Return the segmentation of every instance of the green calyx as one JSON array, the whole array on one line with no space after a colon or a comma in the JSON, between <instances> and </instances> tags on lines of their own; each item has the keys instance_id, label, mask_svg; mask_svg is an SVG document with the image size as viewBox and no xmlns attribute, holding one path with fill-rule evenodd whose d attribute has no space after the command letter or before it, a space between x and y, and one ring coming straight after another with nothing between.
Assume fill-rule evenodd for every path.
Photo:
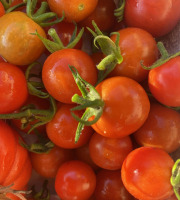
<instances>
[{"instance_id":1,"label":"green calyx","mask_svg":"<svg viewBox=\"0 0 180 200\"><path fill-rule=\"evenodd\" d=\"M125 0L120 0L119 3L118 8L114 10L114 15L117 19L118 22L121 22L123 20L124 14Z\"/></svg>"},{"instance_id":2,"label":"green calyx","mask_svg":"<svg viewBox=\"0 0 180 200\"><path fill-rule=\"evenodd\" d=\"M63 14L61 18L58 18L57 14L53 12L46 12L48 9L48 3L43 1L41 4L40 9L39 7L36 11L37 1L38 0L27 0L26 11L28 17L29 17L38 24L42 27L50 26L57 23L61 22L64 18L64 13L61 14Z\"/></svg>"},{"instance_id":3,"label":"green calyx","mask_svg":"<svg viewBox=\"0 0 180 200\"><path fill-rule=\"evenodd\" d=\"M172 175L170 180L172 187L173 185L174 192L178 200L180 200L180 159L178 159L175 163L172 169Z\"/></svg>"},{"instance_id":4,"label":"green calyx","mask_svg":"<svg viewBox=\"0 0 180 200\"><path fill-rule=\"evenodd\" d=\"M75 23L75 28L72 35L71 39L68 45L66 46L64 46L55 29L51 28L48 30L48 34L52 39L53 41L47 39L42 37L43 36L39 35L37 31L34 33L33 34L37 35L39 38L43 43L49 52L52 53L56 51L64 49L73 48L80 40L84 32L84 28L83 27L77 35L77 26Z\"/></svg>"},{"instance_id":5,"label":"green calyx","mask_svg":"<svg viewBox=\"0 0 180 200\"><path fill-rule=\"evenodd\" d=\"M89 126L95 123L96 123L103 113L104 103L99 94L94 87L83 79L81 77L75 67L71 66L69 66L70 69L73 75L75 81L82 94L82 96L76 95L78 94L73 95L72 100L72 102L79 104L79 105L71 109L72 116L79 122L77 129L75 138L75 142L77 142L78 141L82 130L83 130L84 126ZM79 110L86 110L80 119L73 111L76 111ZM90 122L89 119L92 117L93 118Z\"/></svg>"},{"instance_id":6,"label":"green calyx","mask_svg":"<svg viewBox=\"0 0 180 200\"><path fill-rule=\"evenodd\" d=\"M167 62L171 59L176 57L180 55L180 51L172 55L169 55L169 54L166 49L163 43L162 42L158 42L157 45L158 48L161 55L160 59L159 59L150 66L148 67L144 65L143 66L143 61L141 61L141 65L143 69L150 70L160 66Z\"/></svg>"},{"instance_id":7,"label":"green calyx","mask_svg":"<svg viewBox=\"0 0 180 200\"><path fill-rule=\"evenodd\" d=\"M22 3L18 4L14 6L11 6L12 2L12 0L0 0L0 1L3 5L6 12L7 13L11 12L18 8L25 6L26 6L26 2L25 1Z\"/></svg>"},{"instance_id":8,"label":"green calyx","mask_svg":"<svg viewBox=\"0 0 180 200\"><path fill-rule=\"evenodd\" d=\"M42 91L42 89L44 89L42 82L38 79L38 75L31 73L31 71L35 65L36 67L38 63L35 62L28 67L25 74L27 82L28 89L30 94L36 96L40 98L46 98L49 100L50 104L50 108L46 110L42 109L38 109L34 108L34 106L30 105L32 104L22 107L19 112L10 113L6 114L0 114L0 119L21 119L22 127L22 128L26 128L29 123L35 120L37 122L36 123L32 125L28 132L29 133L33 131L34 129L51 121L54 116L56 112L56 102L53 97L52 97L47 93ZM30 79L34 79L33 81ZM34 80L36 79L37 81Z\"/></svg>"},{"instance_id":9,"label":"green calyx","mask_svg":"<svg viewBox=\"0 0 180 200\"><path fill-rule=\"evenodd\" d=\"M89 28L87 28L92 34L94 37L94 43L95 47L99 48L99 46L101 50L106 57L97 65L98 73L98 79L97 84L99 83L106 78L109 73L114 69L116 65L122 63L123 59L123 57L122 57L119 45L119 41L120 37L119 33L115 32L111 33L111 35L116 34L117 36L116 41L114 42L107 36L102 33L94 21L92 21L93 27L94 25L95 32Z\"/></svg>"}]
</instances>

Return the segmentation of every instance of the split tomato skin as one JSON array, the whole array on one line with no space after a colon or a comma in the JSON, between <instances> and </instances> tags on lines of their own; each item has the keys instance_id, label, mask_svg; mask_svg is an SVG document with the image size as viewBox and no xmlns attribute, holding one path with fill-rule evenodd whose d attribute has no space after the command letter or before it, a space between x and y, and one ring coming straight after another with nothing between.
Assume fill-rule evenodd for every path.
<instances>
[{"instance_id":1,"label":"split tomato skin","mask_svg":"<svg viewBox=\"0 0 180 200\"><path fill-rule=\"evenodd\" d=\"M0 139L1 150L0 155L1 159L0 168L0 185L4 186L8 186L12 184L14 184L11 188L18 190L24 190L24 189L28 182L31 176L31 174L32 168L30 160L29 155L26 149L23 148L19 143L19 139L18 133L14 130L7 124L4 121L0 120L0 133L1 141Z\"/></svg>"},{"instance_id":2,"label":"split tomato skin","mask_svg":"<svg viewBox=\"0 0 180 200\"><path fill-rule=\"evenodd\" d=\"M109 75L110 76L125 76L133 79L137 81L137 82L141 82L145 80L147 78L148 74L148 70L143 69L141 65L141 60L145 66L151 66L158 58L159 53L156 42L152 35L146 31L140 28L130 27L129 28L125 28L118 31L117 31L120 35L119 45L123 59L122 63L116 65L116 66L113 70ZM116 34L115 34L111 36L111 38L115 43L117 36Z\"/></svg>"},{"instance_id":3,"label":"split tomato skin","mask_svg":"<svg viewBox=\"0 0 180 200\"><path fill-rule=\"evenodd\" d=\"M172 196L173 192L173 188L170 182L171 173L174 162L168 153L163 150L159 148L147 147L140 147L130 152L124 161L122 166L121 173L123 183L126 188L135 198L143 200L164 200Z\"/></svg>"},{"instance_id":4,"label":"split tomato skin","mask_svg":"<svg viewBox=\"0 0 180 200\"><path fill-rule=\"evenodd\" d=\"M180 87L179 83L180 69L180 56L178 56L176 57L171 59L165 63L160 66L150 70L148 78L148 83L150 91L156 100L163 104L167 106L177 107L180 106Z\"/></svg>"},{"instance_id":5,"label":"split tomato skin","mask_svg":"<svg viewBox=\"0 0 180 200\"><path fill-rule=\"evenodd\" d=\"M96 123L92 125L93 129L98 133L106 137L115 138L121 138L131 134L141 127L147 118L149 113L150 108L150 104L149 99L145 91L140 84L132 79L125 77L118 76L116 77L108 78L103 81L96 86L96 90L100 95L105 104L102 115Z\"/></svg>"},{"instance_id":6,"label":"split tomato skin","mask_svg":"<svg viewBox=\"0 0 180 200\"><path fill-rule=\"evenodd\" d=\"M35 33L36 30L41 36L46 38L46 35L44 30L24 13L19 11L15 11L6 14L1 17L0 18L1 29L0 30L0 55L4 58L10 63L17 65L26 65L30 64L38 59L44 51L45 47L41 40L39 39L37 35L34 35L30 33Z\"/></svg>"},{"instance_id":7,"label":"split tomato skin","mask_svg":"<svg viewBox=\"0 0 180 200\"><path fill-rule=\"evenodd\" d=\"M28 91L27 84L25 76L21 70L16 66L9 63L3 62L1 62L0 65L0 94L1 92L0 99L0 112L1 114L8 113L12 112L20 108L25 102L28 96Z\"/></svg>"},{"instance_id":8,"label":"split tomato skin","mask_svg":"<svg viewBox=\"0 0 180 200\"><path fill-rule=\"evenodd\" d=\"M153 0L149 1L145 0L127 0L125 6L124 13L124 17L126 25L132 27L138 27L144 29L150 33L155 37L159 37L165 35L171 31L176 25L180 19L179 9L180 5L180 1L178 0L158 0L160 1Z\"/></svg>"},{"instance_id":9,"label":"split tomato skin","mask_svg":"<svg viewBox=\"0 0 180 200\"><path fill-rule=\"evenodd\" d=\"M55 52L50 55L46 60L43 66L42 73L42 78L44 85L46 89L49 93L52 96L57 100L63 103L73 104L72 103L71 99L74 94L78 94L81 95L81 93L76 84L69 66L74 66L77 70L82 78L94 86L97 80L97 70L95 65L93 61L89 55L81 50L75 49L64 49Z\"/></svg>"}]
</instances>

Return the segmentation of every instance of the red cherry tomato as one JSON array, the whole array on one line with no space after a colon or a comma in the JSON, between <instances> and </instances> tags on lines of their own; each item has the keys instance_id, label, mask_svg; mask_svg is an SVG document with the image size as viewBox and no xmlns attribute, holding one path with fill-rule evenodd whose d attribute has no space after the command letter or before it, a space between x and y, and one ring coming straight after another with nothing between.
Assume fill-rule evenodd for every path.
<instances>
[{"instance_id":1,"label":"red cherry tomato","mask_svg":"<svg viewBox=\"0 0 180 200\"><path fill-rule=\"evenodd\" d=\"M70 3L66 0L48 0L48 3L50 8L53 12L57 13L58 16L62 16L62 15L64 11L65 16L65 20L69 22L74 22L72 21L78 22L84 19L90 15L96 7L98 2L98 0L86 0L82 1L78 0L71 0L71 3Z\"/></svg>"},{"instance_id":2,"label":"red cherry tomato","mask_svg":"<svg viewBox=\"0 0 180 200\"><path fill-rule=\"evenodd\" d=\"M16 66L8 63L2 62L0 64L0 94L1 92L0 99L0 113L9 113L14 111L20 108L25 102L27 98L28 94L27 83L25 77L25 76L21 70Z\"/></svg>"},{"instance_id":3,"label":"red cherry tomato","mask_svg":"<svg viewBox=\"0 0 180 200\"><path fill-rule=\"evenodd\" d=\"M80 95L80 91L77 86L74 80L72 73L69 68L69 65L74 66L78 71L82 78L93 85L96 83L97 79L97 72L96 67L91 58L88 54L80 50L74 49L64 49L55 52L50 55L46 60L43 67L42 72L42 79L45 86L45 87L50 94L57 100L64 103L72 103L71 99L73 95L77 93L78 94Z\"/></svg>"},{"instance_id":4,"label":"red cherry tomato","mask_svg":"<svg viewBox=\"0 0 180 200\"><path fill-rule=\"evenodd\" d=\"M121 171L123 184L126 188L132 195L138 199L145 200L155 200L153 199L161 200L165 199L169 197L173 194L173 190L172 186L170 182L171 172L174 162L170 155L163 150L159 148L147 147L142 147L134 150L128 155L123 163Z\"/></svg>"},{"instance_id":5,"label":"red cherry tomato","mask_svg":"<svg viewBox=\"0 0 180 200\"><path fill-rule=\"evenodd\" d=\"M93 132L93 130L90 126L86 126L83 130L81 135L77 143L75 143L75 135L78 123L79 122L75 120L71 114L70 109L74 107L73 106L68 104L63 104L59 106L55 115L53 119L48 123L47 122L46 128L47 134L50 140L55 144L60 147L65 148L71 149L73 148L77 148L87 143ZM83 114L82 113L81 111L76 113L79 115Z\"/></svg>"},{"instance_id":6,"label":"red cherry tomato","mask_svg":"<svg viewBox=\"0 0 180 200\"><path fill-rule=\"evenodd\" d=\"M96 90L100 95L105 104L102 115L96 123L92 125L93 129L98 133L106 137L115 138L121 138L131 134L141 127L147 118L149 113L150 107L150 103L147 95L145 91L140 84L130 78L118 76L106 79L96 86Z\"/></svg>"},{"instance_id":7,"label":"red cherry tomato","mask_svg":"<svg viewBox=\"0 0 180 200\"><path fill-rule=\"evenodd\" d=\"M133 135L136 141L139 145L146 146L158 147L161 148L169 153L173 152L174 151L180 147L180 114L177 112L173 110L163 106L157 103L151 103L151 105L149 115L147 119L140 129L137 130Z\"/></svg>"},{"instance_id":8,"label":"red cherry tomato","mask_svg":"<svg viewBox=\"0 0 180 200\"><path fill-rule=\"evenodd\" d=\"M134 199L129 193L124 186L121 179L121 170L108 170L102 169L97 173L96 180L96 188L94 194L95 194L95 198L99 200L106 200L110 199L117 200L132 200Z\"/></svg>"},{"instance_id":9,"label":"red cherry tomato","mask_svg":"<svg viewBox=\"0 0 180 200\"><path fill-rule=\"evenodd\" d=\"M61 199L72 200L84 200L90 198L93 193L95 189L96 181L96 177L94 172L89 165L86 164L80 161L69 161L61 165L57 173L55 181L55 189L57 193Z\"/></svg>"},{"instance_id":10,"label":"red cherry tomato","mask_svg":"<svg viewBox=\"0 0 180 200\"><path fill-rule=\"evenodd\" d=\"M31 160L33 169L39 174L44 177L49 178L54 178L60 165L69 160L73 158L73 154L72 150L60 148L60 147L55 146L47 153L37 154L39 153L31 153Z\"/></svg>"},{"instance_id":11,"label":"red cherry tomato","mask_svg":"<svg viewBox=\"0 0 180 200\"><path fill-rule=\"evenodd\" d=\"M3 5L0 1L0 17L4 15L5 14L5 10Z\"/></svg>"},{"instance_id":12,"label":"red cherry tomato","mask_svg":"<svg viewBox=\"0 0 180 200\"><path fill-rule=\"evenodd\" d=\"M180 68L180 56L178 56L176 57L171 59L167 62L158 67L154 68L155 69L150 70L148 78L148 82L149 88L155 99L157 99L159 102L168 106L172 106L176 107L180 106L180 86L179 82Z\"/></svg>"},{"instance_id":13,"label":"red cherry tomato","mask_svg":"<svg viewBox=\"0 0 180 200\"><path fill-rule=\"evenodd\" d=\"M89 150L91 158L95 164L102 168L110 170L115 170L120 169L125 158L132 150L133 149L131 140L129 136L124 137L119 139L120 138L111 138L105 137L99 134L95 133L94 133L91 138L89 142Z\"/></svg>"},{"instance_id":14,"label":"red cherry tomato","mask_svg":"<svg viewBox=\"0 0 180 200\"><path fill-rule=\"evenodd\" d=\"M25 187L30 179L31 173L32 168L29 156L27 150L22 147L19 143L19 139L18 133L14 130L7 124L4 121L0 120L0 138L1 138L0 142L1 148L0 155L1 159L0 166L0 185L3 186L8 186L12 184L13 184L12 189L19 190L24 190ZM14 195L8 194L9 197L13 200L15 199Z\"/></svg>"},{"instance_id":15,"label":"red cherry tomato","mask_svg":"<svg viewBox=\"0 0 180 200\"><path fill-rule=\"evenodd\" d=\"M180 0L153 0L149 1L145 0L126 0L124 12L124 18L127 26L136 27L138 27L146 30L150 33L155 37L163 36L164 35L170 32L175 26L180 19L180 14L179 10L180 6Z\"/></svg>"},{"instance_id":16,"label":"red cherry tomato","mask_svg":"<svg viewBox=\"0 0 180 200\"><path fill-rule=\"evenodd\" d=\"M123 57L123 61L121 64L117 64L115 68L109 75L110 76L125 76L133 79L139 82L140 82L146 79L148 75L148 70L143 69L140 62L143 61L144 65L149 66L153 64L157 59L159 54L158 53L158 49L155 41L151 34L144 30L139 28L125 28L118 31L120 35L119 46ZM113 35L112 34L111 39L115 42L117 35Z\"/></svg>"},{"instance_id":17,"label":"red cherry tomato","mask_svg":"<svg viewBox=\"0 0 180 200\"><path fill-rule=\"evenodd\" d=\"M94 29L93 25L92 24L92 20L94 20L98 27L101 31L108 31L112 28L114 24L116 19L114 15L114 11L116 7L115 2L111 0L98 0L98 3L94 11L85 19L79 23L81 26L88 27L92 29Z\"/></svg>"}]
</instances>

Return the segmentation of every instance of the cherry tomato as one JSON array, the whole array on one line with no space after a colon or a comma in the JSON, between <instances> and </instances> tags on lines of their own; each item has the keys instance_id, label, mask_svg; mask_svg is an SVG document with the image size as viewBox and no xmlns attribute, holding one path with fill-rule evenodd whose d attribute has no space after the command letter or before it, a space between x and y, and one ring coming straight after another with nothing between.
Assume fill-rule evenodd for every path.
<instances>
[{"instance_id":1,"label":"cherry tomato","mask_svg":"<svg viewBox=\"0 0 180 200\"><path fill-rule=\"evenodd\" d=\"M171 59L167 62L158 67L154 68L155 69L150 70L148 78L148 82L149 88L155 99L157 99L159 102L168 106L172 106L176 107L180 106L180 87L179 83L180 67L180 56L174 57L176 58Z\"/></svg>"},{"instance_id":2,"label":"cherry tomato","mask_svg":"<svg viewBox=\"0 0 180 200\"><path fill-rule=\"evenodd\" d=\"M98 3L94 11L85 19L79 23L81 26L88 27L92 29L94 29L93 25L92 24L92 20L94 20L98 27L101 31L108 31L112 28L114 24L116 19L114 15L114 11L116 7L115 2L111 0L98 0Z\"/></svg>"},{"instance_id":3,"label":"cherry tomato","mask_svg":"<svg viewBox=\"0 0 180 200\"><path fill-rule=\"evenodd\" d=\"M145 0L126 0L124 12L124 18L127 26L136 27L138 27L146 30L150 33L155 37L163 36L164 35L170 32L175 26L179 20L180 18L180 14L179 10L180 6L180 0L153 0L149 1Z\"/></svg>"},{"instance_id":4,"label":"cherry tomato","mask_svg":"<svg viewBox=\"0 0 180 200\"><path fill-rule=\"evenodd\" d=\"M169 153L173 152L174 151L180 147L180 114L177 112L173 110L163 106L157 103L151 103L151 106L148 118L147 119L140 129L137 130L133 135L138 144L142 145L143 146L147 146L158 147L163 149Z\"/></svg>"},{"instance_id":5,"label":"cherry tomato","mask_svg":"<svg viewBox=\"0 0 180 200\"><path fill-rule=\"evenodd\" d=\"M58 16L62 16L62 15L64 11L65 16L65 20L69 22L74 22L72 21L78 22L84 19L90 15L93 12L97 5L98 1L99 0L83 0L85 1L77 0L71 0L71 3L70 3L66 0L48 0L48 3L50 8L53 12L57 13Z\"/></svg>"},{"instance_id":6,"label":"cherry tomato","mask_svg":"<svg viewBox=\"0 0 180 200\"><path fill-rule=\"evenodd\" d=\"M75 28L75 24L73 23L62 21L62 22L55 24L50 27L45 28L45 31L48 33L49 28L52 28L56 30L56 32L58 35L64 46L66 46L70 43L71 39L72 36ZM77 49L81 49L82 47L82 37L79 42L76 44L74 48ZM77 26L77 34L78 34L80 30L79 26ZM47 33L47 38L51 40L52 40L51 38Z\"/></svg>"},{"instance_id":7,"label":"cherry tomato","mask_svg":"<svg viewBox=\"0 0 180 200\"><path fill-rule=\"evenodd\" d=\"M94 172L90 166L80 161L68 161L61 165L57 173L55 181L55 189L57 193L61 199L72 200L84 200L90 198L93 193L95 189L96 181L96 177Z\"/></svg>"},{"instance_id":8,"label":"cherry tomato","mask_svg":"<svg viewBox=\"0 0 180 200\"><path fill-rule=\"evenodd\" d=\"M73 154L72 150L60 148L60 147L55 146L47 153L37 154L39 153L31 153L31 160L33 169L39 174L44 177L49 178L54 178L60 165L69 160L73 158Z\"/></svg>"},{"instance_id":9,"label":"cherry tomato","mask_svg":"<svg viewBox=\"0 0 180 200\"><path fill-rule=\"evenodd\" d=\"M14 111L20 108L25 102L27 98L28 94L27 84L26 81L25 76L21 70L16 66L5 62L1 62L0 65L0 94L1 92L0 99L0 113L9 113Z\"/></svg>"},{"instance_id":10,"label":"cherry tomato","mask_svg":"<svg viewBox=\"0 0 180 200\"><path fill-rule=\"evenodd\" d=\"M68 104L63 104L59 106L58 107L57 111L54 117L50 122L46 124L46 128L47 134L50 140L55 144L60 147L65 148L71 149L73 148L77 148L86 144L91 136L93 132L93 130L90 126L86 126L83 130L81 135L77 143L75 143L75 135L78 123L79 122L75 120L71 114L70 109L74 107L73 106ZM75 114L80 115L82 114L81 110L79 113L79 111Z\"/></svg>"},{"instance_id":11,"label":"cherry tomato","mask_svg":"<svg viewBox=\"0 0 180 200\"><path fill-rule=\"evenodd\" d=\"M0 138L1 138L0 142L1 148L0 155L1 159L0 166L0 185L3 186L8 186L12 184L13 184L12 189L19 190L24 190L25 187L30 179L31 173L32 168L30 160L29 155L26 149L23 148L19 143L19 139L18 133L14 130L7 124L4 121L0 120ZM13 200L15 199L15 197L13 198L11 194L8 194L9 197L12 197Z\"/></svg>"},{"instance_id":12,"label":"cherry tomato","mask_svg":"<svg viewBox=\"0 0 180 200\"><path fill-rule=\"evenodd\" d=\"M123 61L121 64L117 64L115 68L109 75L110 76L125 76L133 79L139 82L145 80L148 75L148 70L143 69L140 62L141 62L142 60L144 65L149 66L153 64L157 59L159 54L158 53L158 49L155 41L151 34L144 30L139 28L125 28L118 31L120 35L119 46L123 57ZM115 42L117 35L113 35L112 34L111 39Z\"/></svg>"},{"instance_id":13,"label":"cherry tomato","mask_svg":"<svg viewBox=\"0 0 180 200\"><path fill-rule=\"evenodd\" d=\"M71 98L76 93L80 95L80 91L77 86L74 80L72 73L69 68L69 65L74 66L78 71L82 78L93 85L96 83L97 79L97 71L96 67L91 58L88 54L80 50L76 49L65 49L54 52L50 55L46 60L43 66L42 73L42 79L46 89L55 99L61 102L66 103L72 104Z\"/></svg>"},{"instance_id":14,"label":"cherry tomato","mask_svg":"<svg viewBox=\"0 0 180 200\"><path fill-rule=\"evenodd\" d=\"M121 171L123 184L126 188L132 195L138 199L145 200L155 200L153 199L161 200L165 199L169 197L173 194L173 190L172 186L170 182L171 172L174 162L170 155L163 150L159 148L147 147L142 147L136 149L132 151L128 155L123 163Z\"/></svg>"},{"instance_id":15,"label":"cherry tomato","mask_svg":"<svg viewBox=\"0 0 180 200\"><path fill-rule=\"evenodd\" d=\"M5 10L3 5L0 1L0 17L4 15L5 14Z\"/></svg>"},{"instance_id":16,"label":"cherry tomato","mask_svg":"<svg viewBox=\"0 0 180 200\"><path fill-rule=\"evenodd\" d=\"M113 200L133 200L133 198L126 189L123 184L121 178L121 170L108 170L102 169L97 173L96 180L96 186L94 194L95 194L95 198L98 200L108 200L112 199Z\"/></svg>"},{"instance_id":17,"label":"cherry tomato","mask_svg":"<svg viewBox=\"0 0 180 200\"><path fill-rule=\"evenodd\" d=\"M106 137L115 138L121 138L130 134L131 134L141 127L147 118L149 113L150 107L150 103L147 95L145 91L140 84L132 79L125 77L118 76L106 79L96 86L96 90L100 95L105 104L102 115L96 123L92 125L93 129L98 133Z\"/></svg>"},{"instance_id":18,"label":"cherry tomato","mask_svg":"<svg viewBox=\"0 0 180 200\"><path fill-rule=\"evenodd\" d=\"M38 59L43 52L44 52L45 48L42 42L36 35L32 35L31 33L35 33L36 30L42 37L46 37L46 35L43 29L36 23L28 17L25 13L19 11L15 11L6 14L1 17L0 18L1 29L0 30L0 55L6 59L9 62L16 65L26 65L30 64Z\"/></svg>"},{"instance_id":19,"label":"cherry tomato","mask_svg":"<svg viewBox=\"0 0 180 200\"><path fill-rule=\"evenodd\" d=\"M129 136L124 137L119 139L120 138L111 138L105 137L99 134L95 133L94 133L91 138L89 142L89 149L90 155L94 163L100 167L106 169L111 170L115 170L120 169L125 158L132 150L133 149L131 140Z\"/></svg>"}]
</instances>

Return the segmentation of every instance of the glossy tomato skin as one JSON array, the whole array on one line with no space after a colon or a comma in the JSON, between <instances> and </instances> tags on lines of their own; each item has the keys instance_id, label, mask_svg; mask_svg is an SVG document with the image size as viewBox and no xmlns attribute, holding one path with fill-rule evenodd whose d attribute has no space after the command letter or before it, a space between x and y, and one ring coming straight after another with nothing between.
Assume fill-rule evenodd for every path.
<instances>
[{"instance_id":1,"label":"glossy tomato skin","mask_svg":"<svg viewBox=\"0 0 180 200\"><path fill-rule=\"evenodd\" d=\"M172 106L177 107L175 106L180 106L180 87L179 83L180 67L180 56L178 56L174 58L163 64L162 65L151 70L150 70L148 78L148 83L150 91L153 95L155 99L159 101L159 102L168 106Z\"/></svg>"},{"instance_id":2,"label":"glossy tomato skin","mask_svg":"<svg viewBox=\"0 0 180 200\"><path fill-rule=\"evenodd\" d=\"M179 9L180 5L180 1L178 0L158 0L160 1L153 0L149 1L145 0L127 0L125 5L124 16L125 21L127 26L136 27L138 27L146 30L150 33L155 37L159 37L165 35L171 31L175 26L179 20L180 18Z\"/></svg>"},{"instance_id":3,"label":"glossy tomato skin","mask_svg":"<svg viewBox=\"0 0 180 200\"><path fill-rule=\"evenodd\" d=\"M151 66L158 58L159 52L157 47L156 42L152 35L146 31L140 28L135 28L131 27L129 28L125 28L118 31L117 31L120 35L119 46L121 50L121 53L123 57L123 61L121 64L117 64L115 68L109 75L110 76L125 76L133 79L137 81L138 82L140 82L146 79L148 75L148 70L143 69L141 65L141 60L145 66ZM117 35L112 35L111 38L115 43L117 36Z\"/></svg>"},{"instance_id":4,"label":"glossy tomato skin","mask_svg":"<svg viewBox=\"0 0 180 200\"><path fill-rule=\"evenodd\" d=\"M0 32L0 55L6 59L9 62L16 65L26 65L30 64L38 59L43 52L44 52L45 48L44 44L41 41L36 35L32 35L31 33L35 33L36 30L42 37L46 37L45 31L36 23L31 19L24 13L19 11L15 11L6 14L1 17L0 20L1 27Z\"/></svg>"},{"instance_id":5,"label":"glossy tomato skin","mask_svg":"<svg viewBox=\"0 0 180 200\"><path fill-rule=\"evenodd\" d=\"M151 103L151 106L149 114L147 119L140 129L137 130L133 135L137 143L142 146L149 146L161 148L167 152L170 153L176 150L180 145L180 114L177 112L169 108L163 106L157 103Z\"/></svg>"},{"instance_id":6,"label":"glossy tomato skin","mask_svg":"<svg viewBox=\"0 0 180 200\"><path fill-rule=\"evenodd\" d=\"M31 172L32 168L30 160L29 155L26 149L23 148L19 143L19 138L18 133L14 130L7 124L4 121L0 120L0 135L1 139L0 142L1 148L0 155L1 159L0 168L0 185L3 186L8 186L12 184L14 184L11 188L18 190L24 190L24 189L28 182L31 176ZM14 199L13 196L12 199Z\"/></svg>"},{"instance_id":7,"label":"glossy tomato skin","mask_svg":"<svg viewBox=\"0 0 180 200\"><path fill-rule=\"evenodd\" d=\"M73 106L69 104L63 104L59 106L56 113L54 117L46 126L46 131L49 138L53 143L62 148L64 148L71 149L80 147L86 144L93 133L93 129L89 126L86 126L83 130L77 143L75 143L75 135L78 123L78 121L74 119L71 113L70 109L74 107ZM76 114L80 116L82 114L81 110L80 112L76 112Z\"/></svg>"},{"instance_id":8,"label":"glossy tomato skin","mask_svg":"<svg viewBox=\"0 0 180 200\"><path fill-rule=\"evenodd\" d=\"M93 129L98 133L106 137L115 138L121 138L131 134L141 127L147 118L149 113L150 107L150 103L147 95L145 91L139 83L130 78L117 76L118 77L114 77L106 79L96 86L96 89L100 95L105 104L102 115L96 123L92 125Z\"/></svg>"},{"instance_id":9,"label":"glossy tomato skin","mask_svg":"<svg viewBox=\"0 0 180 200\"><path fill-rule=\"evenodd\" d=\"M85 19L79 23L80 25L84 27L88 27L92 29L93 30L94 28L92 24L92 20L94 20L98 27L101 31L108 31L112 28L115 23L116 19L114 15L114 11L116 8L115 2L111 0L98 0L98 3L94 11Z\"/></svg>"},{"instance_id":10,"label":"glossy tomato skin","mask_svg":"<svg viewBox=\"0 0 180 200\"><path fill-rule=\"evenodd\" d=\"M104 169L111 170L116 170L120 169L125 158L132 150L133 149L132 144L132 142L129 136L128 136L121 138L111 138L105 137L99 134L95 133L94 133L91 138L89 142L89 148L90 156L94 163L100 167Z\"/></svg>"},{"instance_id":11,"label":"glossy tomato skin","mask_svg":"<svg viewBox=\"0 0 180 200\"><path fill-rule=\"evenodd\" d=\"M132 151L126 158L122 165L121 174L123 183L126 188L132 195L138 199L145 200L155 200L153 199L162 200L169 198L173 194L173 190L172 186L170 182L171 172L174 162L170 155L163 150L159 148L147 147L141 147Z\"/></svg>"},{"instance_id":12,"label":"glossy tomato skin","mask_svg":"<svg viewBox=\"0 0 180 200\"><path fill-rule=\"evenodd\" d=\"M0 99L0 112L1 114L5 113L9 113L15 111L15 110L20 108L25 102L27 98L28 94L27 83L25 77L25 76L21 70L16 66L5 62L1 62L0 65L0 94L1 92Z\"/></svg>"},{"instance_id":13,"label":"glossy tomato skin","mask_svg":"<svg viewBox=\"0 0 180 200\"><path fill-rule=\"evenodd\" d=\"M55 189L60 198L66 200L88 200L94 192L96 183L96 177L94 172L90 166L83 162L79 161L69 161L61 165L57 173L55 181Z\"/></svg>"},{"instance_id":14,"label":"glossy tomato skin","mask_svg":"<svg viewBox=\"0 0 180 200\"><path fill-rule=\"evenodd\" d=\"M88 82L93 85L96 83L97 79L97 70L95 65L93 61L90 56L86 53L80 50L76 49L64 49L55 52L50 55L46 60L43 66L42 73L42 79L45 86L45 87L50 94L57 100L64 103L72 104L72 103L71 99L74 94L78 94L81 95L81 93L76 84L73 77L71 70L69 69L69 65L75 67L79 73L82 78Z\"/></svg>"},{"instance_id":15,"label":"glossy tomato skin","mask_svg":"<svg viewBox=\"0 0 180 200\"><path fill-rule=\"evenodd\" d=\"M57 171L60 165L67 161L71 159L73 159L73 154L72 150L60 148L60 147L55 146L47 153L37 154L39 153L31 153L31 160L33 169L39 174L44 177L49 178L55 178Z\"/></svg>"},{"instance_id":16,"label":"glossy tomato skin","mask_svg":"<svg viewBox=\"0 0 180 200\"><path fill-rule=\"evenodd\" d=\"M99 0L83 0L85 1L77 0L71 0L71 2L69 2L66 0L48 0L48 3L51 10L52 11L56 13L57 13L58 16L62 16L64 10L65 17L65 21L71 22L76 21L74 22L78 22L84 19L90 15L93 11L97 5L98 1Z\"/></svg>"},{"instance_id":17,"label":"glossy tomato skin","mask_svg":"<svg viewBox=\"0 0 180 200\"><path fill-rule=\"evenodd\" d=\"M102 169L97 173L96 180L96 186L94 194L96 199L99 200L105 200L109 199L118 200L132 200L134 199L126 189L123 184L121 178L121 170L108 170Z\"/></svg>"}]
</instances>

